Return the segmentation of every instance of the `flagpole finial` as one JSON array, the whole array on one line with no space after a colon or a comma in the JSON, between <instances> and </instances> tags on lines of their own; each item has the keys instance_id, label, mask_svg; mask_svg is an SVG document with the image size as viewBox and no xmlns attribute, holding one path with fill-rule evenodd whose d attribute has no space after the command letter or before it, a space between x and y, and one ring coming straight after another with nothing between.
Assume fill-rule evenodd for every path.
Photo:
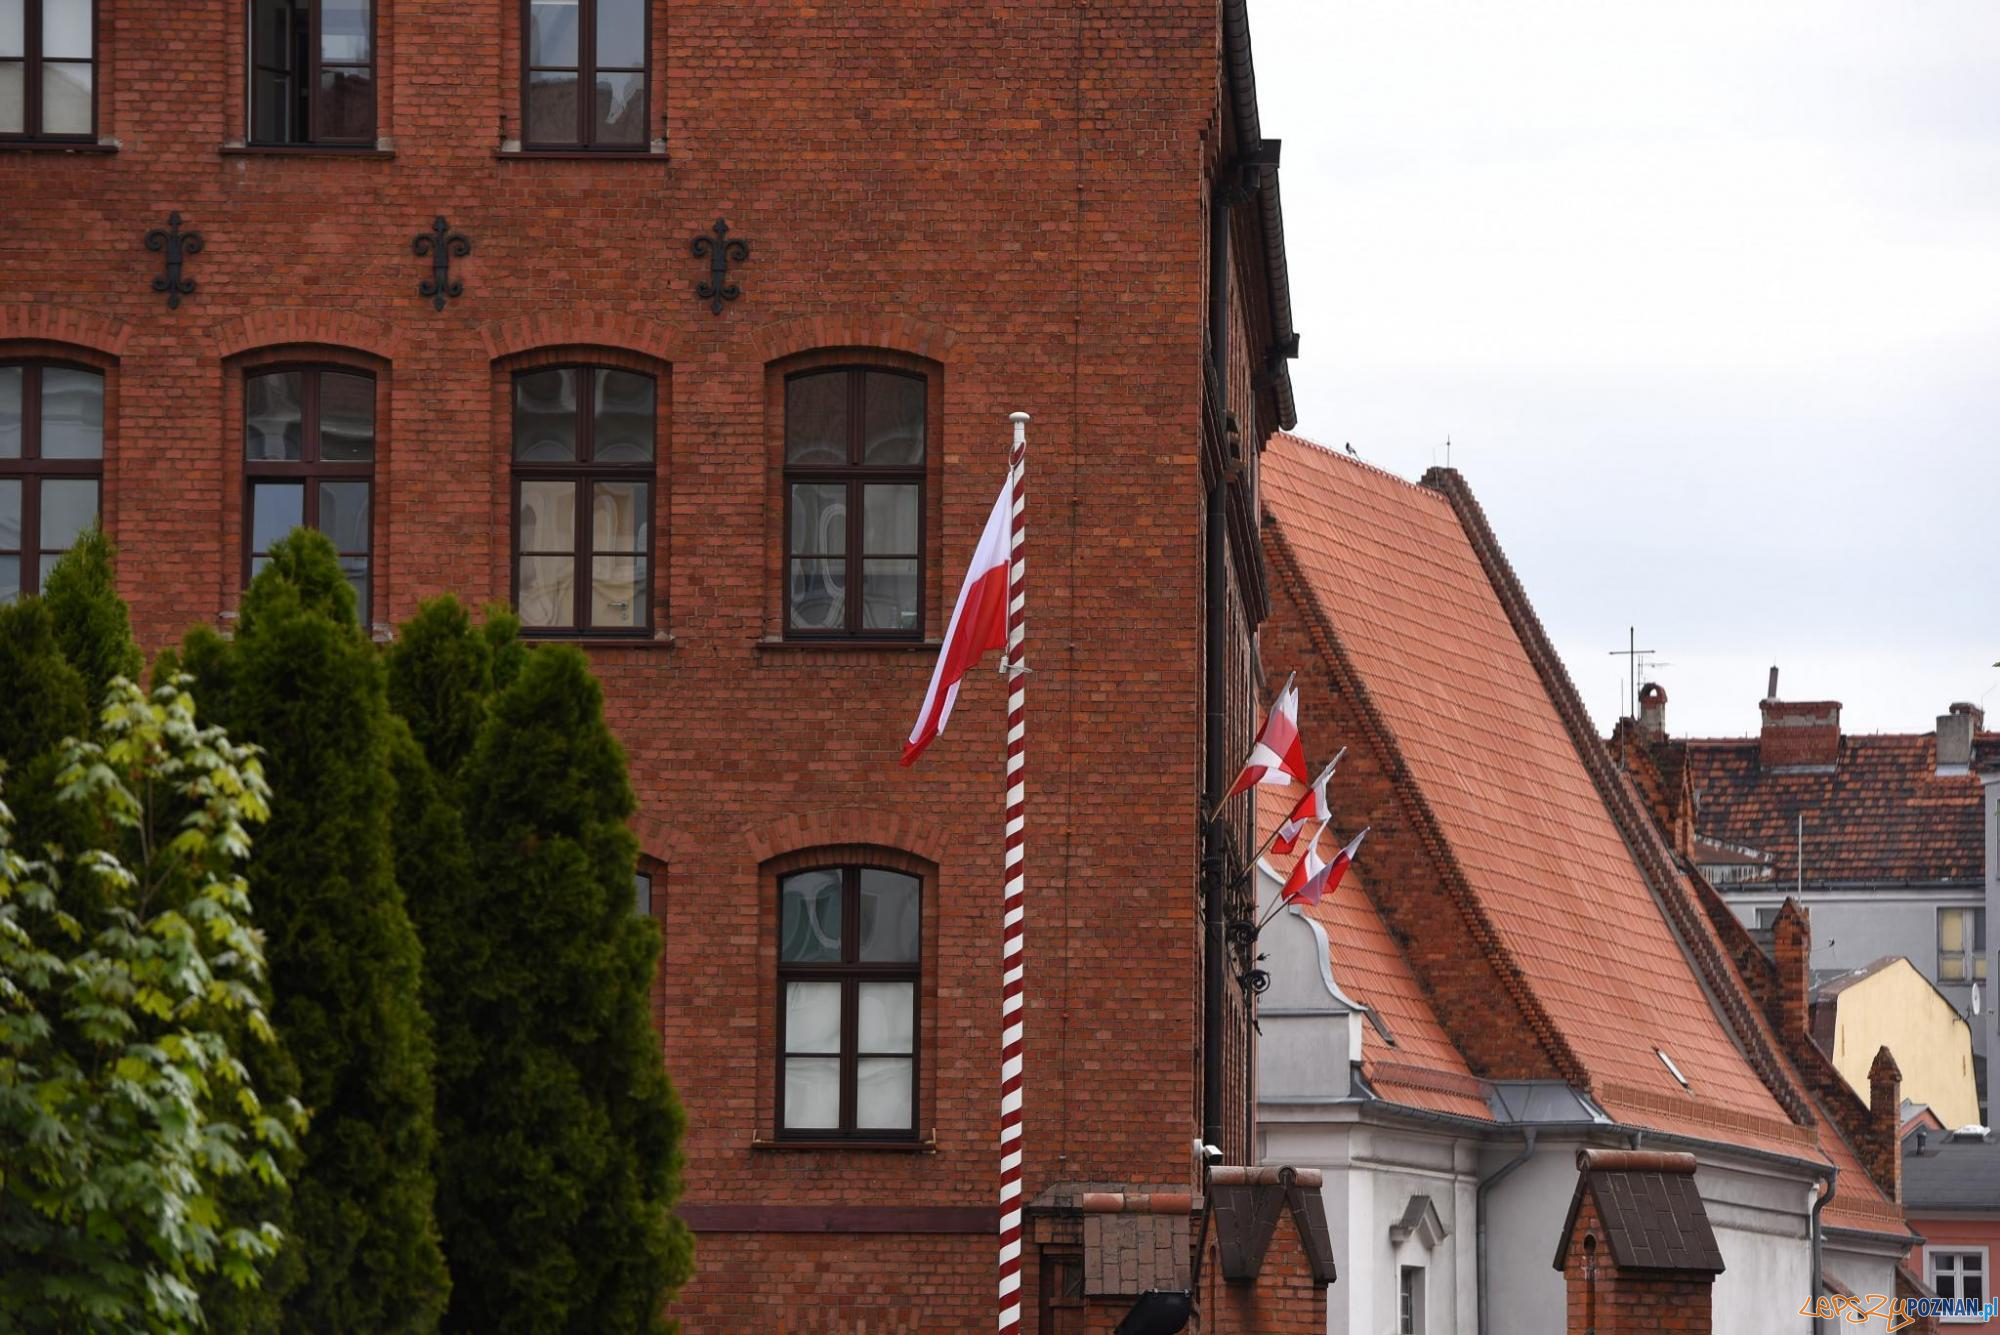
<instances>
[{"instance_id":1,"label":"flagpole finial","mask_svg":"<svg viewBox=\"0 0 2000 1335\"><path fill-rule=\"evenodd\" d=\"M1009 414L1009 420L1014 423L1019 424L1025 424L1031 420L1031 415L1024 411L1017 411Z\"/></svg>"}]
</instances>

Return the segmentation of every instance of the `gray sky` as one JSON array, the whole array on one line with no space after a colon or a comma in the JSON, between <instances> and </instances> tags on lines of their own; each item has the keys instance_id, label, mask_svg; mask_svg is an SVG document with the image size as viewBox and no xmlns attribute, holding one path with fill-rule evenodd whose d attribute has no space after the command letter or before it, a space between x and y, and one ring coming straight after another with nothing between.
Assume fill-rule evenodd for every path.
<instances>
[{"instance_id":1,"label":"gray sky","mask_svg":"<svg viewBox=\"0 0 2000 1335\"><path fill-rule=\"evenodd\" d=\"M1768 666L1780 665L1784 697L1841 699L1847 731L1922 731L1953 699L1983 700L2000 728L2000 538L1991 522L2000 485L2000 9L1995 0L1685 0L1671 5L1620 0L1252 0L1253 33L1265 132L1280 138L1290 266L1303 356L1294 366L1303 433L1414 478L1452 446L1600 726L1620 711L1627 624L1663 659L1671 731L1687 736L1754 733Z\"/></svg>"}]
</instances>

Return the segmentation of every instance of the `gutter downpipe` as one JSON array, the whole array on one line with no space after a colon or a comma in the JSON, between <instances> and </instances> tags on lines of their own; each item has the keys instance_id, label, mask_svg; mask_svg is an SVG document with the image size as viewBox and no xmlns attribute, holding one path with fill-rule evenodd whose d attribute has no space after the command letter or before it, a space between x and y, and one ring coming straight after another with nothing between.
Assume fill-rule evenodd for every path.
<instances>
[{"instance_id":1,"label":"gutter downpipe","mask_svg":"<svg viewBox=\"0 0 2000 1335\"><path fill-rule=\"evenodd\" d=\"M1491 1190L1534 1155L1538 1129L1530 1126L1524 1129L1524 1144L1521 1152L1490 1175L1480 1180L1476 1190L1476 1279L1478 1291L1478 1335L1488 1335L1491 1298L1489 1287L1487 1252L1488 1222L1487 1199Z\"/></svg>"},{"instance_id":2,"label":"gutter downpipe","mask_svg":"<svg viewBox=\"0 0 2000 1335\"><path fill-rule=\"evenodd\" d=\"M1229 888L1222 797L1228 782L1225 655L1227 651L1226 500L1229 477L1226 465L1219 468L1206 497L1204 575L1205 815L1203 875L1204 882L1203 1143L1220 1147L1223 1141L1223 1035L1225 1006L1225 896ZM1210 189L1209 346L1215 390L1222 400L1215 407L1226 421L1231 214L1234 210L1221 178Z\"/></svg>"},{"instance_id":3,"label":"gutter downpipe","mask_svg":"<svg viewBox=\"0 0 2000 1335\"><path fill-rule=\"evenodd\" d=\"M1825 1291L1823 1272L1823 1229L1821 1217L1822 1211L1835 1195L1838 1172L1837 1166L1829 1164L1826 1171L1825 1190L1820 1194L1811 1211L1811 1258L1815 1315L1811 1319L1811 1328L1815 1335L1823 1335L1826 1329L1826 1319L1817 1314L1817 1300Z\"/></svg>"}]
</instances>

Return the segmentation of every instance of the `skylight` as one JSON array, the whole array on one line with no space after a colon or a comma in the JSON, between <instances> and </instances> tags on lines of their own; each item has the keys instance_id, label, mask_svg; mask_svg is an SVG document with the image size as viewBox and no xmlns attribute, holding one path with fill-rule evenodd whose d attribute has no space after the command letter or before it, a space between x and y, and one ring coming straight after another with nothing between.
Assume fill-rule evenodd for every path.
<instances>
[{"instance_id":1,"label":"skylight","mask_svg":"<svg viewBox=\"0 0 2000 1335\"><path fill-rule=\"evenodd\" d=\"M1670 1056L1662 1049L1656 1047L1655 1052L1666 1068L1678 1083L1685 1089L1691 1089L1690 1082Z\"/></svg>"}]
</instances>

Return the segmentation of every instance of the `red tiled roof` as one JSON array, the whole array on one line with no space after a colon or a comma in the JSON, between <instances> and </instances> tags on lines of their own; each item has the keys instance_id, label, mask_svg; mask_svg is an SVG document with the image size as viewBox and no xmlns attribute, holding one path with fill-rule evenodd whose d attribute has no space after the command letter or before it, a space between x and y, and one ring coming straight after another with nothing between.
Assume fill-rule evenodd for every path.
<instances>
[{"instance_id":1,"label":"red tiled roof","mask_svg":"<svg viewBox=\"0 0 2000 1335\"><path fill-rule=\"evenodd\" d=\"M1979 779L1969 774L1939 777L1935 772L1935 735L1842 736L1832 772L1767 771L1759 766L1759 740L1687 740L1671 746L1685 751L1696 799L1695 829L1703 838L1759 849L1774 856L1772 880L1790 885L1797 874L1797 817L1805 817L1805 875L1807 882L1976 881L1984 877L1983 828ZM2000 733L1979 736L1980 750L2000 748Z\"/></svg>"},{"instance_id":2,"label":"red tiled roof","mask_svg":"<svg viewBox=\"0 0 2000 1335\"><path fill-rule=\"evenodd\" d=\"M1264 454L1264 500L1297 558L1310 597L1335 629L1500 940L1563 1038L1583 1062L1608 1111L1622 1121L1813 1155L1707 1000L1462 525L1444 495L1283 434ZM1685 1092L1654 1051L1667 1051L1694 1085Z\"/></svg>"}]
</instances>

